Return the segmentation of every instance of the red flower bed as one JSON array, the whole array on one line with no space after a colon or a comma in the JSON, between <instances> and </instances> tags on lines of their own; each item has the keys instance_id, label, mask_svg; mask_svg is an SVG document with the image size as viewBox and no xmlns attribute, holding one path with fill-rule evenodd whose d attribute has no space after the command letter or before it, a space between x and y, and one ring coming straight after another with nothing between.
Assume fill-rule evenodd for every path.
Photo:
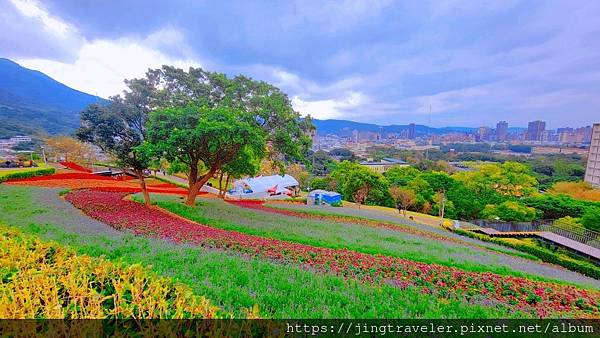
<instances>
[{"instance_id":1,"label":"red flower bed","mask_svg":"<svg viewBox=\"0 0 600 338\"><path fill-rule=\"evenodd\" d=\"M123 199L125 193L88 190L77 190L66 195L66 199L90 216L120 229L128 229L137 234L169 239L178 242L194 243L201 246L231 250L266 259L295 264L314 270L370 282L388 283L403 288L412 285L425 294L432 294L441 298L462 300L468 302L493 306L498 305L526 312L539 317L565 316L570 317L600 317L600 292L586 290L575 287L487 273L477 273L431 264L419 263L403 259L378 255L371 255L345 250L328 249L255 236L205 226L172 215L154 207L149 208L135 202Z\"/></svg>"},{"instance_id":2,"label":"red flower bed","mask_svg":"<svg viewBox=\"0 0 600 338\"><path fill-rule=\"evenodd\" d=\"M182 188L170 185L167 186L163 185L158 186L147 186L148 192L153 193L161 193L172 194L187 195L188 191ZM108 192L133 193L137 193L141 192L141 188L137 187L121 187L115 186L117 187L99 187L94 190ZM199 192L198 195L208 194L205 192Z\"/></svg>"},{"instance_id":3,"label":"red flower bed","mask_svg":"<svg viewBox=\"0 0 600 338\"><path fill-rule=\"evenodd\" d=\"M115 178L108 176L102 176L89 173L60 173L56 174L42 176L38 176L20 179L13 180L10 182L21 182L19 181L28 182L54 180L78 179L83 180L93 180L116 181L127 181L135 179L129 176L123 176Z\"/></svg>"},{"instance_id":4,"label":"red flower bed","mask_svg":"<svg viewBox=\"0 0 600 338\"><path fill-rule=\"evenodd\" d=\"M66 161L64 162L60 162L60 164L70 169L83 172L91 173L93 171L80 165L74 162Z\"/></svg>"},{"instance_id":5,"label":"red flower bed","mask_svg":"<svg viewBox=\"0 0 600 338\"><path fill-rule=\"evenodd\" d=\"M107 191L130 193L137 193L142 191L136 178L128 176L113 177L96 175L88 173L63 173L52 175L13 180L7 183L17 185L30 185L46 187L80 189L87 189L92 188ZM186 195L188 190L168 183L156 183L156 180L150 179L147 182L148 191L152 193L162 193Z\"/></svg>"}]
</instances>

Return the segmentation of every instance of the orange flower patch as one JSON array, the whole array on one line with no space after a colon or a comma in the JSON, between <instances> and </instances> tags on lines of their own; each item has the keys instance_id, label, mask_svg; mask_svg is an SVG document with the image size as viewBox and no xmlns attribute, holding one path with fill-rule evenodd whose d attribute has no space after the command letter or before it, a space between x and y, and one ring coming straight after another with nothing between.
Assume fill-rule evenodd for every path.
<instances>
[{"instance_id":1,"label":"orange flower patch","mask_svg":"<svg viewBox=\"0 0 600 338\"><path fill-rule=\"evenodd\" d=\"M14 180L7 182L7 184L45 187L54 188L86 189L93 188L107 191L131 193L136 193L141 191L138 180L129 176L125 176L116 178L112 177L95 175L88 173L60 173L58 174ZM153 179L147 179L146 182L149 192L156 193L163 193L187 195L187 190L180 187Z\"/></svg>"}]
</instances>

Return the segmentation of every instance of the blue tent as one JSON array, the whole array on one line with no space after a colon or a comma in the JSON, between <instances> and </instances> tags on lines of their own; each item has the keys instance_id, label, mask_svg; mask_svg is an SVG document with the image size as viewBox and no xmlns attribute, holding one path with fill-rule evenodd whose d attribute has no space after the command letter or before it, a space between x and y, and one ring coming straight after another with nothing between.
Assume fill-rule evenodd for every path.
<instances>
[{"instance_id":1,"label":"blue tent","mask_svg":"<svg viewBox=\"0 0 600 338\"><path fill-rule=\"evenodd\" d=\"M340 194L336 192L328 191L318 189L320 190L314 190L309 193L309 199L314 200L315 204L319 204L319 201L322 202L329 204L332 204L337 202L341 202L342 199Z\"/></svg>"}]
</instances>

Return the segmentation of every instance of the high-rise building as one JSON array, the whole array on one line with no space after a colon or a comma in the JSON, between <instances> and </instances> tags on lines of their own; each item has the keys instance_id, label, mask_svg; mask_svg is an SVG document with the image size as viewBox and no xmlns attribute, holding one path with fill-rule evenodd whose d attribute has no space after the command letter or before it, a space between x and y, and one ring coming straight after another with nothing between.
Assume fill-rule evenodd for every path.
<instances>
[{"instance_id":1,"label":"high-rise building","mask_svg":"<svg viewBox=\"0 0 600 338\"><path fill-rule=\"evenodd\" d=\"M408 138L410 139L414 139L416 135L416 125L414 123L410 123L408 127Z\"/></svg>"},{"instance_id":2,"label":"high-rise building","mask_svg":"<svg viewBox=\"0 0 600 338\"><path fill-rule=\"evenodd\" d=\"M596 123L593 127L591 141L588 158L585 177L585 181L595 186L600 186L600 123Z\"/></svg>"},{"instance_id":3,"label":"high-rise building","mask_svg":"<svg viewBox=\"0 0 600 338\"><path fill-rule=\"evenodd\" d=\"M589 143L591 139L592 131L592 126L584 126L586 127L575 128L577 129L569 128L560 128L557 130L558 136L558 141L564 143L579 143L577 144L585 143Z\"/></svg>"},{"instance_id":4,"label":"high-rise building","mask_svg":"<svg viewBox=\"0 0 600 338\"><path fill-rule=\"evenodd\" d=\"M496 130L496 141L500 142L504 142L507 140L508 132L508 123L505 121L501 121L497 123Z\"/></svg>"},{"instance_id":5,"label":"high-rise building","mask_svg":"<svg viewBox=\"0 0 600 338\"><path fill-rule=\"evenodd\" d=\"M486 141L489 140L490 130L490 128L488 127L479 127L478 130L476 140L480 142Z\"/></svg>"},{"instance_id":6,"label":"high-rise building","mask_svg":"<svg viewBox=\"0 0 600 338\"><path fill-rule=\"evenodd\" d=\"M539 121L533 121L528 123L528 128L526 138L526 140L531 141L542 141L542 137L544 133L545 129L545 122L543 121L537 120Z\"/></svg>"},{"instance_id":7,"label":"high-rise building","mask_svg":"<svg viewBox=\"0 0 600 338\"><path fill-rule=\"evenodd\" d=\"M589 143L591 139L592 131L592 127L590 126L584 126L586 127L581 127L576 129L575 131L577 143Z\"/></svg>"}]
</instances>

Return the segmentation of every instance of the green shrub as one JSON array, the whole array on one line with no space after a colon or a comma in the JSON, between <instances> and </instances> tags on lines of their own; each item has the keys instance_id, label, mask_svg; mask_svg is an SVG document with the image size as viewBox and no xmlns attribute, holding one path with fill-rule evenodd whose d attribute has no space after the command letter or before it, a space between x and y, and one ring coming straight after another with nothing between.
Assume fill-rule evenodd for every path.
<instances>
[{"instance_id":1,"label":"green shrub","mask_svg":"<svg viewBox=\"0 0 600 338\"><path fill-rule=\"evenodd\" d=\"M342 203L341 201L337 201L333 203L331 203L332 208L333 207L342 207Z\"/></svg>"},{"instance_id":2,"label":"green shrub","mask_svg":"<svg viewBox=\"0 0 600 338\"><path fill-rule=\"evenodd\" d=\"M505 201L498 205L487 205L481 213L484 218L489 219L493 219L498 218L504 221L531 221L535 219L537 215L536 211L533 207L529 207L515 201Z\"/></svg>"},{"instance_id":3,"label":"green shrub","mask_svg":"<svg viewBox=\"0 0 600 338\"><path fill-rule=\"evenodd\" d=\"M296 197L292 197L286 201L289 201L295 203L307 204L307 198L305 197L298 196Z\"/></svg>"},{"instance_id":4,"label":"green shrub","mask_svg":"<svg viewBox=\"0 0 600 338\"><path fill-rule=\"evenodd\" d=\"M590 207L592 208L588 208L582 216L580 220L584 227L588 229L593 231L600 232L600 207Z\"/></svg>"},{"instance_id":5,"label":"green shrub","mask_svg":"<svg viewBox=\"0 0 600 338\"><path fill-rule=\"evenodd\" d=\"M463 230L459 229L455 229L454 232L465 236L505 246L534 255L545 262L552 263L562 266L570 270L575 271L596 279L600 279L600 268L592 263L585 261L573 258L559 252L555 252L540 246L534 243L529 243L522 241L515 241L511 239L492 237L486 235Z\"/></svg>"},{"instance_id":6,"label":"green shrub","mask_svg":"<svg viewBox=\"0 0 600 338\"><path fill-rule=\"evenodd\" d=\"M0 182L2 182L17 179L22 179L31 177L40 176L50 175L55 173L55 168L38 168L33 170L17 170L13 171L11 170L7 172L0 172Z\"/></svg>"}]
</instances>

